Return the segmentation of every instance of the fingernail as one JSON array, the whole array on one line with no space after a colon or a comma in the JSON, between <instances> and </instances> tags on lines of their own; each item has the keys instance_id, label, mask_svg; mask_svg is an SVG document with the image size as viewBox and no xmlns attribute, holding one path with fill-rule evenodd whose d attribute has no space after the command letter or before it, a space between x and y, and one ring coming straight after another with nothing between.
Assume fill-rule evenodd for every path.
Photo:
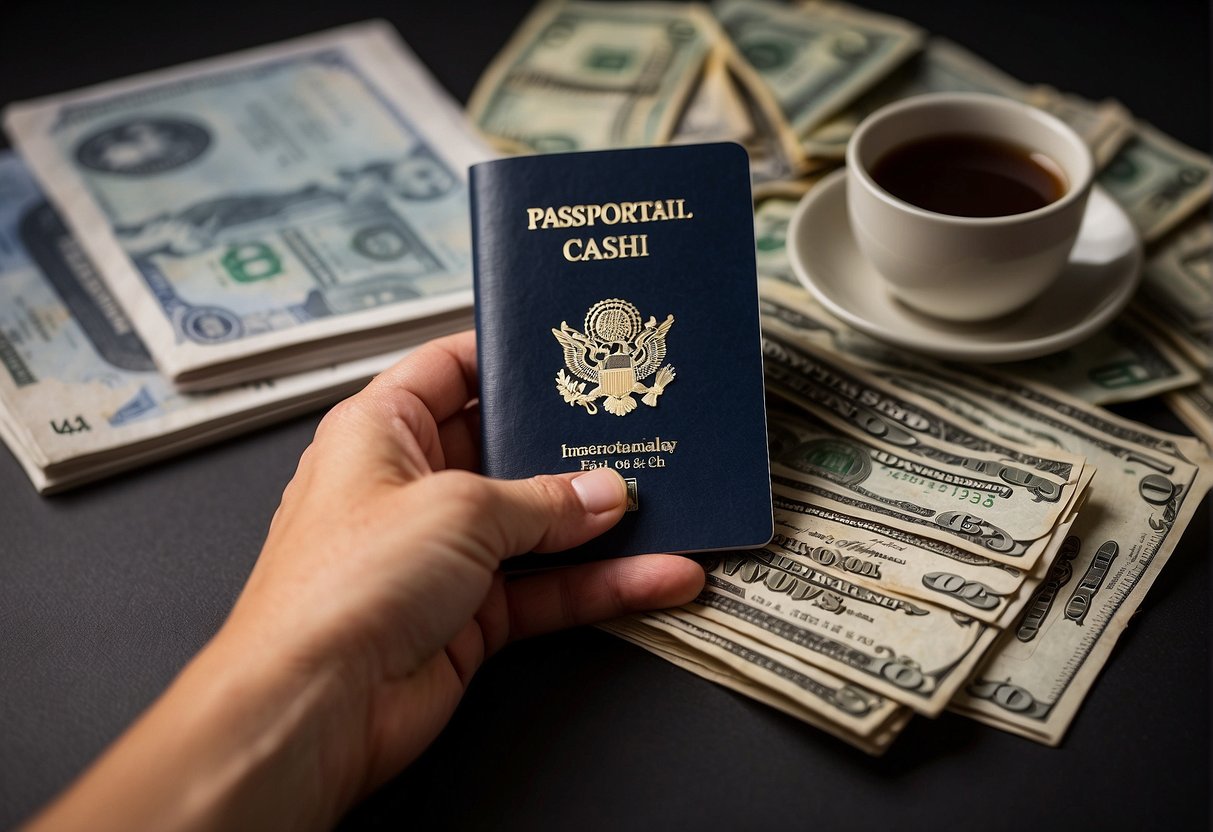
<instances>
[{"instance_id":1,"label":"fingernail","mask_svg":"<svg viewBox=\"0 0 1213 832\"><path fill-rule=\"evenodd\" d=\"M617 507L624 501L625 493L620 476L609 468L598 468L575 478L570 482L583 507L588 513L597 514Z\"/></svg>"}]
</instances>

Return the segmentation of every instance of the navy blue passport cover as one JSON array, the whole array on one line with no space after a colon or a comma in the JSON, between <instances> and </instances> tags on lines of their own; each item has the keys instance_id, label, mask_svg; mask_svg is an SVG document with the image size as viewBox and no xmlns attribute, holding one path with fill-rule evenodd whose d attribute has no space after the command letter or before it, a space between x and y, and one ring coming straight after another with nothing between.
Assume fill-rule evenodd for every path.
<instances>
[{"instance_id":1,"label":"navy blue passport cover","mask_svg":"<svg viewBox=\"0 0 1213 832\"><path fill-rule=\"evenodd\" d=\"M739 145L724 143L506 158L473 166L470 178L484 473L497 478L519 478L609 465L634 482L636 505L613 530L567 554L524 557L510 565L530 567L653 552L683 552L759 546L771 539L772 516L748 157Z\"/></svg>"}]
</instances>

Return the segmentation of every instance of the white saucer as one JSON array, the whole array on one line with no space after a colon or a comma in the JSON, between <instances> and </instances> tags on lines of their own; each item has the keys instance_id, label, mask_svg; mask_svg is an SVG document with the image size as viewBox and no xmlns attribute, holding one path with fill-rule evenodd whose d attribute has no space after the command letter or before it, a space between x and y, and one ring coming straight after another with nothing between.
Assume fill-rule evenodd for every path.
<instances>
[{"instance_id":1,"label":"white saucer","mask_svg":"<svg viewBox=\"0 0 1213 832\"><path fill-rule=\"evenodd\" d=\"M1060 350L1086 338L1114 318L1130 299L1138 283L1142 256L1141 240L1125 211L1098 185L1092 189L1080 233L1065 270L1047 290L1027 306L999 318L974 323L956 323L932 318L898 302L888 293L883 279L859 251L847 218L845 170L839 170L814 186L799 204L790 221L787 236L788 255L799 279L821 304L852 327L882 341L940 358L976 362L996 362L1026 359Z\"/></svg>"}]
</instances>

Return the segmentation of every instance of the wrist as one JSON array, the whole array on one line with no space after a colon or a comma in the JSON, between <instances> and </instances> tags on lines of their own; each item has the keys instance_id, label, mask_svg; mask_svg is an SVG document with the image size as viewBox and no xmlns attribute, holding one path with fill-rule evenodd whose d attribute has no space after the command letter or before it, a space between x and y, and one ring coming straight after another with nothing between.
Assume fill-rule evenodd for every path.
<instances>
[{"instance_id":1,"label":"wrist","mask_svg":"<svg viewBox=\"0 0 1213 832\"><path fill-rule=\"evenodd\" d=\"M291 657L249 641L226 627L193 659L154 705L83 775L73 788L35 820L31 829L148 829L178 830L216 828L322 829L331 826L360 792L364 707L352 686L334 667L304 667ZM94 809L103 804L108 810L99 817Z\"/></svg>"},{"instance_id":2,"label":"wrist","mask_svg":"<svg viewBox=\"0 0 1213 832\"><path fill-rule=\"evenodd\" d=\"M206 772L209 784L198 790L201 802L217 812L218 825L263 828L327 828L362 791L366 715L370 702L364 674L338 660L319 660L283 644L254 640L228 623L188 667L171 693L176 710L190 709L193 731L207 749L209 758L198 770ZM288 810L289 816L256 817L270 806Z\"/></svg>"}]
</instances>

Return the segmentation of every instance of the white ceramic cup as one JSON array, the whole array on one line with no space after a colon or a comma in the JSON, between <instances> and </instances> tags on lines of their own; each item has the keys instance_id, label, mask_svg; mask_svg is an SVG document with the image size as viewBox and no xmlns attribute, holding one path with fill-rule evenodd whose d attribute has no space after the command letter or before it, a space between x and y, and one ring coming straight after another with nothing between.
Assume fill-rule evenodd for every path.
<instances>
[{"instance_id":1,"label":"white ceramic cup","mask_svg":"<svg viewBox=\"0 0 1213 832\"><path fill-rule=\"evenodd\" d=\"M868 116L857 129L847 147L847 201L850 224L861 252L884 278L891 293L906 304L930 316L957 321L977 321L997 317L1021 307L1043 292L1062 273L1081 226L1095 167L1088 147L1067 124L1040 110L1007 98L973 93L939 93L912 97L886 106ZM904 144L934 136L957 134L992 138L1047 155L1065 173L1066 190L1058 200L1033 211L997 217L968 217L931 212L899 199L877 185L869 172L887 152Z\"/></svg>"}]
</instances>

